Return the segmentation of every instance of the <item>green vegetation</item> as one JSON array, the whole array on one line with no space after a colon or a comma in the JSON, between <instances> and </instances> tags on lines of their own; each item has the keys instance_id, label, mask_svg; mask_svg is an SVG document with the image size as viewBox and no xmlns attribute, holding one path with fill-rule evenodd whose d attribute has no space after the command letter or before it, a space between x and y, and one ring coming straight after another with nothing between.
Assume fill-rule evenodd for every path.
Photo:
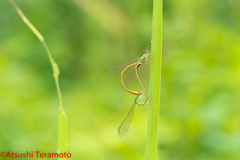
<instances>
[{"instance_id":1,"label":"green vegetation","mask_svg":"<svg viewBox=\"0 0 240 160\"><path fill-rule=\"evenodd\" d=\"M162 0L154 0L153 3L153 13L152 34L152 44L151 51L153 56L151 59L151 64L150 85L150 92L148 122L148 129L146 145L145 154L145 160L156 160L157 158L157 145L158 141L159 121L160 96L161 82L161 73L162 51Z\"/></svg>"},{"instance_id":2,"label":"green vegetation","mask_svg":"<svg viewBox=\"0 0 240 160\"><path fill-rule=\"evenodd\" d=\"M19 8L14 2L13 0L9 0L9 1L14 7L22 19L26 24L38 38L41 42L46 50L50 61L52 66L53 71L53 75L56 85L58 95L59 99L59 112L58 110L59 116L59 138L58 136L59 142L59 153L65 153L66 151L66 143L67 145L66 138L66 115L63 109L62 98L59 83L59 75L60 73L59 68L57 64L53 59L50 52L48 47L44 40L44 38L34 26L35 25L32 25ZM62 159L66 159L65 156L64 158L60 158Z\"/></svg>"},{"instance_id":3,"label":"green vegetation","mask_svg":"<svg viewBox=\"0 0 240 160\"><path fill-rule=\"evenodd\" d=\"M136 106L133 121L130 129L126 136L119 138L117 132L117 128L129 110L135 97L124 90L120 81L120 76L112 79L108 72L111 66L128 61L138 56L147 49L151 50L152 18L152 5L150 1L104 0L86 1L46 0L36 1L22 0L16 2L24 14L29 20L41 33L61 71L59 84L61 88L64 109L67 114L67 152L72 153L73 159L102 160L143 160L145 156L145 146L147 133L148 113L149 107L145 106ZM239 96L240 92L239 79L240 40L239 27L240 1L179 1L165 0L163 4L163 43L161 85L161 103L157 149L157 159L162 160L240 160L239 128L240 124ZM36 37L22 21L10 3L6 1L0 1L0 136L0 151L23 152L29 151L56 152L58 148L58 102L57 93L49 59L46 55L46 51ZM144 64L139 67L139 75L149 90L149 65ZM136 91L143 90L135 77L126 88Z\"/></svg>"}]
</instances>

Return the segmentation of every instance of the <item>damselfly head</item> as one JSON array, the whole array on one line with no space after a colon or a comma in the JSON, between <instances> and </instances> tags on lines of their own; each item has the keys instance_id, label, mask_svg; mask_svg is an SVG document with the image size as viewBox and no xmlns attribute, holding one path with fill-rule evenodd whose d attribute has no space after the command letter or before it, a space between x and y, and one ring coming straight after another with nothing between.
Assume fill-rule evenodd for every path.
<instances>
[{"instance_id":1,"label":"damselfly head","mask_svg":"<svg viewBox=\"0 0 240 160\"><path fill-rule=\"evenodd\" d=\"M141 90L141 92L139 92L139 94L135 100L136 103L141 106L145 104L146 103L148 99L148 96L145 92L144 94Z\"/></svg>"}]
</instances>

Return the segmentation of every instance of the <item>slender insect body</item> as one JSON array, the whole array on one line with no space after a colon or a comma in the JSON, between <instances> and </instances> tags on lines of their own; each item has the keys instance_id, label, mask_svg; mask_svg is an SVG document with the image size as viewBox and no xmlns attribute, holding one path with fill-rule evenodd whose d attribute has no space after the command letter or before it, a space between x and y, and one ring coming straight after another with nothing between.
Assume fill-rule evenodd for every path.
<instances>
[{"instance_id":1,"label":"slender insect body","mask_svg":"<svg viewBox=\"0 0 240 160\"><path fill-rule=\"evenodd\" d=\"M147 49L145 52L138 57L124 68L121 69L121 82L123 86L126 91L132 94L137 95L131 108L127 115L122 122L118 129L118 133L119 137L123 137L127 132L128 131L132 121L136 104L140 106L143 106L148 100L148 94L147 90L142 81L138 73L138 69L141 64L142 66L142 60L145 59L145 61L148 65L149 64L151 56L151 54ZM128 68L131 68L129 67L134 67L135 71L135 73L140 83L144 90L144 92L140 91L140 92L130 90L126 88L125 83L127 78L131 76L123 76L123 75ZM118 67L111 67L110 72L111 75L113 75L119 70Z\"/></svg>"}]
</instances>

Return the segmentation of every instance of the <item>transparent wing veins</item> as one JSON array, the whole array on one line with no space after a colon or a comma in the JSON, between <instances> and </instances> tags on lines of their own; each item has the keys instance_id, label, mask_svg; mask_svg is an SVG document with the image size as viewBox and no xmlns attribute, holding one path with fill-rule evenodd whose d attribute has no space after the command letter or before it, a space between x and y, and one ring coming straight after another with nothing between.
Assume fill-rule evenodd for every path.
<instances>
[{"instance_id":1,"label":"transparent wing veins","mask_svg":"<svg viewBox=\"0 0 240 160\"><path fill-rule=\"evenodd\" d=\"M126 67L127 66L130 64L131 64L137 61L138 58L136 58L128 62L125 62L125 63L114 66L111 67L109 71L109 74L113 77L117 75L121 75L120 74Z\"/></svg>"},{"instance_id":2,"label":"transparent wing veins","mask_svg":"<svg viewBox=\"0 0 240 160\"><path fill-rule=\"evenodd\" d=\"M118 133L119 137L123 137L127 132L128 131L132 121L134 113L134 111L136 103L135 100L130 110L127 115L122 122L118 129Z\"/></svg>"}]
</instances>

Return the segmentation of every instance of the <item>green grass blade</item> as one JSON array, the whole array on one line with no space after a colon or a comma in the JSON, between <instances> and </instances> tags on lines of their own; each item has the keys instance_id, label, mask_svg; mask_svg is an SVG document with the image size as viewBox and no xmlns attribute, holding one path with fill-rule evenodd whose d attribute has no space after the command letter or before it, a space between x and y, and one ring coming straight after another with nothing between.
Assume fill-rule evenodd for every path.
<instances>
[{"instance_id":1,"label":"green grass blade","mask_svg":"<svg viewBox=\"0 0 240 160\"><path fill-rule=\"evenodd\" d=\"M151 52L153 55L151 59L150 80L150 95L149 106L148 125L147 138L146 142L145 155L145 160L155 160L157 159L157 155L158 127L159 116L160 102L160 92L161 76L161 72L162 50L162 0L153 0L153 8L152 37L152 41Z\"/></svg>"},{"instance_id":2,"label":"green grass blade","mask_svg":"<svg viewBox=\"0 0 240 160\"><path fill-rule=\"evenodd\" d=\"M38 38L41 42L46 50L50 60L52 67L54 75L55 82L58 94L59 100L59 153L63 153L66 152L66 132L67 134L66 125L66 115L63 109L62 102L62 98L59 84L58 79L60 72L57 64L53 59L49 50L44 40L44 38L38 30L32 24L26 17L19 8L14 2L13 0L9 0L10 2L14 7L22 19L25 24L26 22L26 24ZM64 159L66 158L62 158L60 159Z\"/></svg>"}]
</instances>

